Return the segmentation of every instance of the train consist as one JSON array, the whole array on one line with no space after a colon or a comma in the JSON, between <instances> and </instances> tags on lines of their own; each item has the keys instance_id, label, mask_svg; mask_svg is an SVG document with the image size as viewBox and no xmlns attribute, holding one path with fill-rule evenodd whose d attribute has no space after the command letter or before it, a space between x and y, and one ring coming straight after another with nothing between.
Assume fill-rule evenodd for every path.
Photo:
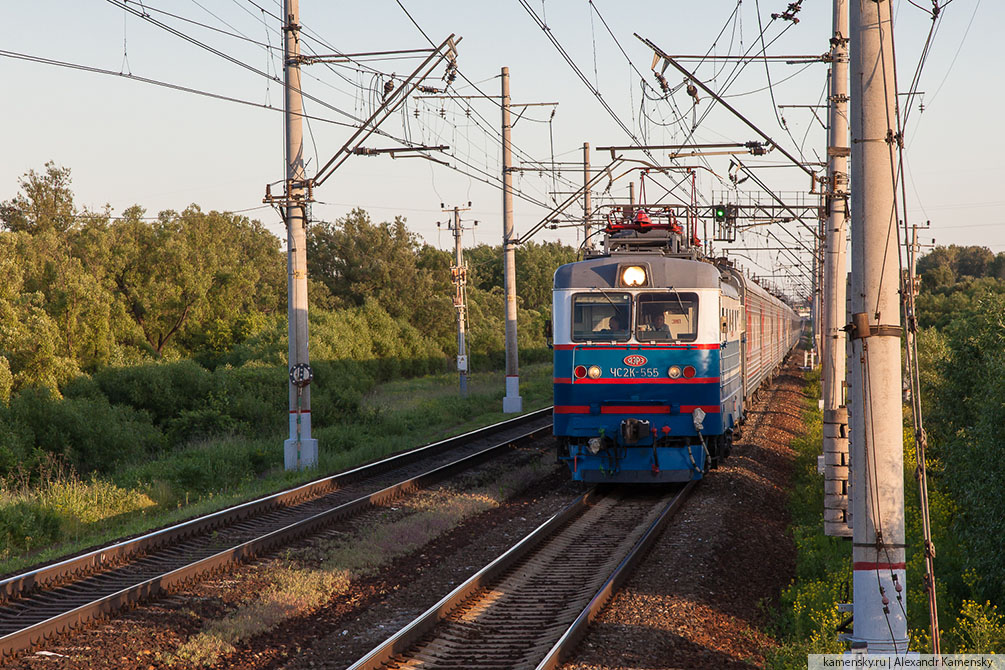
<instances>
[{"instance_id":1,"label":"train consist","mask_svg":"<svg viewBox=\"0 0 1005 670\"><path fill-rule=\"evenodd\" d=\"M553 296L554 380L554 426L559 458L567 462L574 480L590 482L675 482L698 479L729 455L733 437L757 388L777 370L800 336L801 320L791 307L724 262L701 258L696 238L686 238L670 212L665 223L655 223L641 210L628 221L608 224L603 254L561 266L555 273Z\"/></svg>"}]
</instances>

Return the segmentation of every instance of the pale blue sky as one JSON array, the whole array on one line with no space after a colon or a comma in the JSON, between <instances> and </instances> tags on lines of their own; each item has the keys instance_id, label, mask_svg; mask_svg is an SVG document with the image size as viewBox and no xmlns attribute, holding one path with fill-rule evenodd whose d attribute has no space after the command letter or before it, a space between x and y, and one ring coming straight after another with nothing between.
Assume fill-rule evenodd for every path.
<instances>
[{"instance_id":1,"label":"pale blue sky","mask_svg":"<svg viewBox=\"0 0 1005 670\"><path fill-rule=\"evenodd\" d=\"M95 209L109 203L116 213L137 202L151 214L196 203L206 209L240 210L260 206L265 184L283 177L283 132L280 112L201 97L120 78L0 57L6 93L0 119L0 201L14 196L19 175L50 160L72 169L78 203ZM1003 94L997 83L998 45L1005 16L1001 3L954 0L945 9L920 84L926 111L912 110L907 134L910 214L916 224L931 219L933 235L939 243L984 244L1005 252L1005 218L999 213L1003 139L997 129ZM0 4L0 49L142 76L281 108L282 90L263 78L153 26L104 0L42 0ZM510 67L513 102L559 101L553 125L554 151L560 160L579 161L584 140L596 147L631 143L564 61L518 1L474 2L403 0L407 8L435 42L452 32L462 36L460 68L488 93L498 94L500 66ZM737 5L730 0L644 2L595 0L596 13L587 0L527 0L623 121L640 135L640 84L600 17L651 84L651 52L631 35L637 31L673 54L705 54ZM424 160L355 157L349 160L316 194L315 217L333 219L358 204L380 221L402 213L412 229L433 244L449 244L434 222L446 219L438 204L474 204L470 216L482 222L469 240L497 243L501 236L500 191ZM159 9L278 46L277 0L154 0L144 5L156 17L258 69L274 72L279 62L261 46L165 17ZM394 0L354 3L301 0L302 25L342 52L424 47L428 45ZM775 117L762 64L751 64L727 90L730 102L792 153L801 146L808 159L824 154L823 131L805 108L782 109L791 139ZM471 121L460 106L428 101L408 108L408 131L413 139L449 144L470 161L496 175L499 168L499 143ZM769 40L785 26L769 16L786 8L788 0L744 0L715 47L716 54L737 53L754 45L759 35L757 5ZM768 50L774 54L820 54L829 48L831 3L807 0L794 24ZM304 90L343 110L360 115L372 96L356 88L372 86L372 77L341 69L348 82L321 65L307 67ZM825 65L795 66L778 63L770 66L776 104L809 105L823 101ZM897 45L901 89L908 85L931 22L925 13L903 0L897 0ZM514 129L515 145L538 160L551 159L546 109L533 107ZM700 143L758 139L721 108L713 110L693 135ZM306 143L312 166L326 161L347 138L348 129L314 120ZM806 189L806 179L793 168L761 171L766 183L782 192ZM648 143L675 143L685 136L681 126L644 123ZM547 199L552 180L528 174L517 181L520 188L539 200ZM527 229L545 213L542 208L517 200L517 233ZM704 170L698 183L702 201L710 202L724 185ZM471 104L496 129L500 111L490 102ZM249 211L280 235L282 224L271 209ZM733 66L704 66L698 72L703 81L718 73L717 86ZM409 72L415 61L370 63L382 71ZM672 118L669 104L650 102L649 116ZM541 237L577 243L576 232L568 229ZM405 121L400 113L383 126L400 137ZM308 100L307 112L336 120L337 115ZM724 177L729 158L709 158L711 169ZM772 266L776 254L755 254L757 263ZM578 182L581 177L571 165L562 175ZM380 137L367 146L389 146L392 141ZM704 95L696 110L701 114L711 102ZM458 79L458 93L475 92ZM744 246L766 243L763 238L749 238ZM627 196L627 186L617 185L615 195Z\"/></svg>"}]
</instances>

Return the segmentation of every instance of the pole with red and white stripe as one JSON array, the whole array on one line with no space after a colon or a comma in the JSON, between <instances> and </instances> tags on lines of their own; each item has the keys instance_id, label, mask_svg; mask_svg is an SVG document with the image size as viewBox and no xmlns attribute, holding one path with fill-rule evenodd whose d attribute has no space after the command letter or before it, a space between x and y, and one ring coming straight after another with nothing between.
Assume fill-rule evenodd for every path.
<instances>
[{"instance_id":1,"label":"pole with red and white stripe","mask_svg":"<svg viewBox=\"0 0 1005 670\"><path fill-rule=\"evenodd\" d=\"M890 0L851 0L850 29L851 114L852 292L852 364L855 368L850 400L852 413L853 551L854 642L866 645L868 653L902 653L907 651L902 398L899 290L899 257L895 187L898 180L896 154L899 144L893 52L893 29Z\"/></svg>"}]
</instances>

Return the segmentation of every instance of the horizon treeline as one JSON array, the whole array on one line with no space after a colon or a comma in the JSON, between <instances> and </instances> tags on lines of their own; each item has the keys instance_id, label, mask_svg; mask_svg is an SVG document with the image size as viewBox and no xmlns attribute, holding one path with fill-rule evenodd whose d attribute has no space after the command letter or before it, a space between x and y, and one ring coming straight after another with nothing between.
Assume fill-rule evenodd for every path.
<instances>
[{"instance_id":1,"label":"horizon treeline","mask_svg":"<svg viewBox=\"0 0 1005 670\"><path fill-rule=\"evenodd\" d=\"M287 424L287 269L280 241L259 222L237 214L201 210L197 205L149 216L137 205L117 216L80 209L74 203L69 169L49 163L42 172L28 171L15 198L0 203L0 465L0 483L10 478L37 480L56 463L79 474L104 473L217 437L259 438L283 435ZM377 224L360 208L334 222L314 222L307 231L313 409L317 424L334 446L346 441L335 427L352 418L367 421L362 397L379 382L456 369L456 315L450 278L451 254L422 243L401 217ZM500 368L504 361L504 309L501 247L481 244L468 250L469 361L476 372ZM519 344L523 363L548 360L542 327L550 312L552 274L558 265L575 259L575 250L556 243L530 244L517 250Z\"/></svg>"},{"instance_id":2,"label":"horizon treeline","mask_svg":"<svg viewBox=\"0 0 1005 670\"><path fill-rule=\"evenodd\" d=\"M285 359L285 345L266 352L264 341L286 336L286 257L279 240L258 221L227 212L204 212L195 204L151 217L137 204L118 216L79 209L74 203L69 169L47 163L43 172L30 171L19 181L20 192L0 208L0 399L30 387L45 387L55 393L74 377L109 367L190 358L211 369L222 364L240 365L256 358L273 364ZM375 224L361 208L336 221L313 223L308 230L309 297L312 316L371 306L403 326L415 327L425 355L446 358L456 354L456 318L450 274L452 254L422 243L401 218ZM481 244L464 251L469 268L469 351L488 363L503 350L502 248ZM557 243L530 243L517 250L521 348L543 347L542 325L550 311L551 281L555 267L575 259L575 250ZM316 348L352 356L353 348L326 343Z\"/></svg>"}]
</instances>

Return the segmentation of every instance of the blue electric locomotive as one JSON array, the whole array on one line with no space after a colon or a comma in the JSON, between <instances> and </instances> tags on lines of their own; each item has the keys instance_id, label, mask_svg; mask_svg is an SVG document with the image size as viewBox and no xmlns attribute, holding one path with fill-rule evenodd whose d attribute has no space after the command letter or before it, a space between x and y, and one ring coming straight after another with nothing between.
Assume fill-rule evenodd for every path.
<instances>
[{"instance_id":1,"label":"blue electric locomotive","mask_svg":"<svg viewBox=\"0 0 1005 670\"><path fill-rule=\"evenodd\" d=\"M553 310L554 364L554 433L558 440L559 457L568 463L573 479L589 482L676 482L697 479L729 455L734 432L742 419L748 398L778 366L799 337L799 319L789 306L751 282L728 264L699 259L695 249L684 248L679 231L667 226L641 225L609 235L606 254L562 266L555 272Z\"/></svg>"}]
</instances>

